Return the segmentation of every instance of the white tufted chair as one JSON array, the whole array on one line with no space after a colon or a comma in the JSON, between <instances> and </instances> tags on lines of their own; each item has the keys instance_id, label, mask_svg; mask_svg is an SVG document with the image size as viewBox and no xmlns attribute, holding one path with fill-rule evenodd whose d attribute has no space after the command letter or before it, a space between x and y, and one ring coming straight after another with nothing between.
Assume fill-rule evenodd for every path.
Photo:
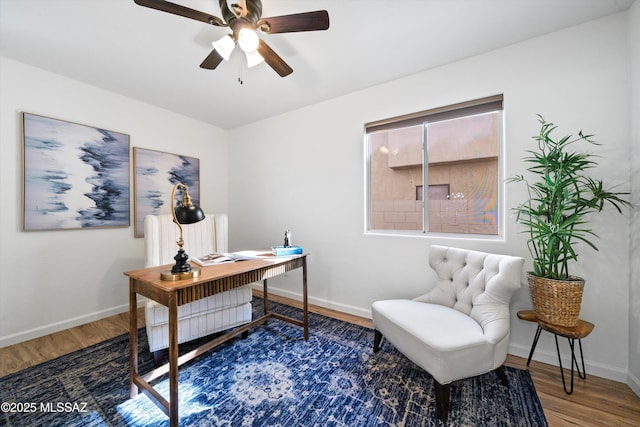
<instances>
[{"instance_id":1,"label":"white tufted chair","mask_svg":"<svg viewBox=\"0 0 640 427\"><path fill-rule=\"evenodd\" d=\"M250 322L252 318L251 300L252 296L250 285L240 287L189 303L178 306L178 342L181 343L222 331ZM215 252L228 252L228 219L226 214L206 214L204 221L193 224L182 225L185 251L189 256L200 256ZM179 237L179 230L170 215L149 215L144 219L145 239L145 266L148 267L175 263L173 259L177 252L177 241ZM163 358L163 350L168 347L168 308L149 299L145 307L145 320L150 352L154 352L156 364Z\"/></svg>"},{"instance_id":2,"label":"white tufted chair","mask_svg":"<svg viewBox=\"0 0 640 427\"><path fill-rule=\"evenodd\" d=\"M414 299L397 299L377 301L372 304L372 314L375 331L374 352L378 352L383 336L402 353L433 376L436 390L436 411L441 421L445 424L448 417L451 382L461 379L479 375L495 370L503 385L509 385L502 365L506 359L510 325L509 303L513 292L520 287L523 263L523 258L432 245L428 262L437 274L437 282L430 292Z\"/></svg>"}]
</instances>

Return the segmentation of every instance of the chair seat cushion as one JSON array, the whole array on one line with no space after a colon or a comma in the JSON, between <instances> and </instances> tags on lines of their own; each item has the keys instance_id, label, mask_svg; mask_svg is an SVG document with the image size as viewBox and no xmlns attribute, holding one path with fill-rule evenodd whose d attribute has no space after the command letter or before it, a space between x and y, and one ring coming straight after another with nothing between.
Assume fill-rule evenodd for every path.
<instances>
[{"instance_id":1,"label":"chair seat cushion","mask_svg":"<svg viewBox=\"0 0 640 427\"><path fill-rule=\"evenodd\" d=\"M184 320L201 316L239 306L252 301L252 294L250 285L246 285L241 287L220 293L186 304L178 306L178 320ZM168 323L168 308L152 300L149 299L145 307L145 312L147 328L155 326L163 325Z\"/></svg>"},{"instance_id":2,"label":"chair seat cushion","mask_svg":"<svg viewBox=\"0 0 640 427\"><path fill-rule=\"evenodd\" d=\"M489 342L485 336L482 327L471 317L457 310L445 306L404 299L376 301L372 305L372 312L374 327L401 352L411 360L431 374L440 384L447 384L455 380L482 374L497 368L492 363L494 345Z\"/></svg>"}]
</instances>

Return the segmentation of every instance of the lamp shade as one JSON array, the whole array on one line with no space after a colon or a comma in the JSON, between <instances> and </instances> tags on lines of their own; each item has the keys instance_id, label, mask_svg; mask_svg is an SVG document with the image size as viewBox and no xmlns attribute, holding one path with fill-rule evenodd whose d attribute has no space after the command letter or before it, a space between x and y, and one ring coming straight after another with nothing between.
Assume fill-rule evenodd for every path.
<instances>
[{"instance_id":1,"label":"lamp shade","mask_svg":"<svg viewBox=\"0 0 640 427\"><path fill-rule=\"evenodd\" d=\"M196 223L201 221L205 218L205 214L199 206L192 204L187 205L175 206L175 217L177 221L181 224L191 224Z\"/></svg>"},{"instance_id":2,"label":"lamp shade","mask_svg":"<svg viewBox=\"0 0 640 427\"><path fill-rule=\"evenodd\" d=\"M230 56L235 47L235 43L230 35L225 35L220 39L216 41L212 42L212 44L215 49L223 58L227 62L230 58Z\"/></svg>"},{"instance_id":3,"label":"lamp shade","mask_svg":"<svg viewBox=\"0 0 640 427\"><path fill-rule=\"evenodd\" d=\"M247 60L247 64L249 68L253 67L265 61L264 60L264 59L256 49L255 51L249 52L245 52L246 60Z\"/></svg>"}]
</instances>

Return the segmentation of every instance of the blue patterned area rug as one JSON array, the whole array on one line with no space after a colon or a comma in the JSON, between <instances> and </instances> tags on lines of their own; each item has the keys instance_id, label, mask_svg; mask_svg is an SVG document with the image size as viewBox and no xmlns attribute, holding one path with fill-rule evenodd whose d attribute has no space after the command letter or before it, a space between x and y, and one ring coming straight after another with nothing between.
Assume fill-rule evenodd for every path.
<instances>
[{"instance_id":1,"label":"blue patterned area rug","mask_svg":"<svg viewBox=\"0 0 640 427\"><path fill-rule=\"evenodd\" d=\"M442 426L435 414L434 385L431 377L385 342L377 355L372 352L374 331L311 313L310 318L310 339L304 342L301 328L274 319L252 330L246 339L237 338L182 366L179 375L179 414L181 426L319 426ZM144 394L129 399L128 362L128 338L126 334L0 379L0 401L5 402L0 413L0 426L169 426L168 419ZM511 385L503 387L493 373L454 383L451 390L451 404L448 426L547 426L546 421L530 375L527 371L505 368ZM145 331L140 329L140 372L148 372L152 366L152 358L147 349ZM275 310L301 319L300 310L273 303ZM168 397L168 380L161 378L155 384L157 390ZM254 312L261 313L262 300L255 300Z\"/></svg>"}]
</instances>

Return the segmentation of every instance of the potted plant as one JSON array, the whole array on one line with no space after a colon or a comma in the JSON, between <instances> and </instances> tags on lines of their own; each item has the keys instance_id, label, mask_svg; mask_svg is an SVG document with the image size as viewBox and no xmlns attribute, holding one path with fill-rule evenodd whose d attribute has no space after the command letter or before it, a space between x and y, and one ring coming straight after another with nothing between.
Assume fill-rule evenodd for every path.
<instances>
[{"instance_id":1,"label":"potted plant","mask_svg":"<svg viewBox=\"0 0 640 427\"><path fill-rule=\"evenodd\" d=\"M578 260L577 246L580 242L598 250L592 239L598 237L589 227L587 220L589 214L601 211L607 201L621 214L623 207L631 204L620 197L630 193L615 192L605 189L602 181L594 179L587 175L587 171L597 165L592 154L572 150L579 144L598 144L592 139L593 135L584 135L581 130L577 137L570 135L555 140L551 134L558 127L538 115L541 126L539 134L533 137L537 145L537 150L527 150L528 155L522 159L530 166L526 169L535 177L529 180L522 175L511 176L507 182L524 182L528 192L527 200L515 208L516 222L524 226L528 236L527 245L533 260L533 271L527 273L534 309L538 318L545 322L563 326L576 326L578 319L585 280L570 274L569 262Z\"/></svg>"}]
</instances>

